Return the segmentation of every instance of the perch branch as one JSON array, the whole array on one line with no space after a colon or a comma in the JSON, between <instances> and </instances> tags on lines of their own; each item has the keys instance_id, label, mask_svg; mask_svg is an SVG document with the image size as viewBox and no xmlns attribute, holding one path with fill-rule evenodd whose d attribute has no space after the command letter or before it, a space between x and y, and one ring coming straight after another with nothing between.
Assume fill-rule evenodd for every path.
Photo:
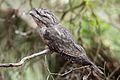
<instances>
[{"instance_id":1,"label":"perch branch","mask_svg":"<svg viewBox=\"0 0 120 80\"><path fill-rule=\"evenodd\" d=\"M81 66L83 67L75 68L74 68L62 74L56 73L50 73L51 75L64 76L76 70L85 69L83 68L88 68L90 66Z\"/></svg>"},{"instance_id":2,"label":"perch branch","mask_svg":"<svg viewBox=\"0 0 120 80\"><path fill-rule=\"evenodd\" d=\"M48 49L46 49L40 52L36 53L35 53L29 56L27 56L21 59L19 62L15 63L2 63L1 62L0 67L17 67L22 66L25 62L25 61L38 56L45 54L51 51Z\"/></svg>"}]
</instances>

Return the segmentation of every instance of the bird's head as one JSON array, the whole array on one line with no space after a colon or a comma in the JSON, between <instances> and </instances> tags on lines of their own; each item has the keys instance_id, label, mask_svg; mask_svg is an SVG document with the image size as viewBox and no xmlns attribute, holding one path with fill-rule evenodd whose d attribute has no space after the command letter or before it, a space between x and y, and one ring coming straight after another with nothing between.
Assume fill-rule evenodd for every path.
<instances>
[{"instance_id":1,"label":"bird's head","mask_svg":"<svg viewBox=\"0 0 120 80\"><path fill-rule=\"evenodd\" d=\"M40 8L41 9L33 8L29 13L32 17L39 27L42 27L43 25L47 27L50 27L59 23L59 22L55 15L50 11L46 9Z\"/></svg>"}]
</instances>

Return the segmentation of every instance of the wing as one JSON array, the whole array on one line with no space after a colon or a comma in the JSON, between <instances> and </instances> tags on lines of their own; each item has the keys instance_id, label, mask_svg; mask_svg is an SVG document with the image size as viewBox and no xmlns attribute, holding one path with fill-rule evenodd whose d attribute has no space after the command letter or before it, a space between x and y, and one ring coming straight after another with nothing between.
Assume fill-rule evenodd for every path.
<instances>
[{"instance_id":1,"label":"wing","mask_svg":"<svg viewBox=\"0 0 120 80\"><path fill-rule=\"evenodd\" d=\"M50 49L58 53L63 54L64 54L75 57L81 56L81 54L84 55L82 54L86 54L85 53L84 49L76 44L75 41L70 33L70 32L60 25L56 25L58 26L51 27L46 30L46 34L43 36L45 36L45 40L46 39L49 41L47 45L48 45Z\"/></svg>"}]
</instances>

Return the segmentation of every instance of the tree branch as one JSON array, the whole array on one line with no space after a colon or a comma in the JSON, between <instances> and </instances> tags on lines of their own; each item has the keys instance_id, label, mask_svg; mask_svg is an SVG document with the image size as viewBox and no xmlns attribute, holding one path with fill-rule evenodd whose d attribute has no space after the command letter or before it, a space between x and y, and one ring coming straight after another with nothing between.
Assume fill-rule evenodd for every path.
<instances>
[{"instance_id":1,"label":"tree branch","mask_svg":"<svg viewBox=\"0 0 120 80\"><path fill-rule=\"evenodd\" d=\"M85 4L84 0L83 2L76 6L68 9L69 10L63 11L63 13L60 20L63 20L65 16L69 11L74 10L80 7L81 6L85 5Z\"/></svg>"},{"instance_id":2,"label":"tree branch","mask_svg":"<svg viewBox=\"0 0 120 80\"><path fill-rule=\"evenodd\" d=\"M72 72L76 70L84 69L85 68L89 68L89 66L81 66L83 67L74 68L62 74L56 73L49 73L52 75L63 76L67 75Z\"/></svg>"},{"instance_id":3,"label":"tree branch","mask_svg":"<svg viewBox=\"0 0 120 80\"><path fill-rule=\"evenodd\" d=\"M27 56L21 59L22 60L16 63L2 63L1 62L0 67L17 67L22 66L25 62L25 61L30 59L41 55L46 54L51 51L48 49L46 49L40 52L36 53L35 53L29 56Z\"/></svg>"}]
</instances>

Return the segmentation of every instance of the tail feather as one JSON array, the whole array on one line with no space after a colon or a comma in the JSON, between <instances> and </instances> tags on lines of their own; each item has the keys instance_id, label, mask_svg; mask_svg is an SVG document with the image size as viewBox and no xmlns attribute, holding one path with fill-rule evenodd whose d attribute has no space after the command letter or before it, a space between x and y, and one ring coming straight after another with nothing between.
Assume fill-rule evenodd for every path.
<instances>
[{"instance_id":1,"label":"tail feather","mask_svg":"<svg viewBox=\"0 0 120 80\"><path fill-rule=\"evenodd\" d=\"M99 80L105 80L105 76L103 72L94 64L92 63L91 67L93 75L97 77Z\"/></svg>"}]
</instances>

